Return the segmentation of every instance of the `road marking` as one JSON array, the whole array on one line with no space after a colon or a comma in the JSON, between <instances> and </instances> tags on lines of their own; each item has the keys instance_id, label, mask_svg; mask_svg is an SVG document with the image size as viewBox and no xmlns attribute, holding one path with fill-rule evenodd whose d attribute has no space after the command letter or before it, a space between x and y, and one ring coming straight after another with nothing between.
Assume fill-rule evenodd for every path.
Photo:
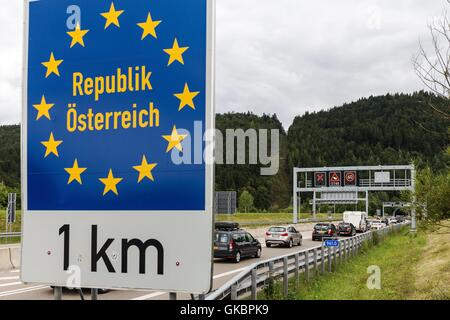
<instances>
[{"instance_id":1,"label":"road marking","mask_svg":"<svg viewBox=\"0 0 450 320\"><path fill-rule=\"evenodd\" d=\"M19 273L20 271L20 269L17 269L9 271L11 273Z\"/></svg>"},{"instance_id":2,"label":"road marking","mask_svg":"<svg viewBox=\"0 0 450 320\"><path fill-rule=\"evenodd\" d=\"M11 280L17 280L20 278L17 276L13 276L11 277L0 277L0 281Z\"/></svg>"},{"instance_id":3,"label":"road marking","mask_svg":"<svg viewBox=\"0 0 450 320\"><path fill-rule=\"evenodd\" d=\"M12 282L10 283L0 284L0 287L6 287L11 286L20 285L23 283L21 282Z\"/></svg>"},{"instance_id":4,"label":"road marking","mask_svg":"<svg viewBox=\"0 0 450 320\"><path fill-rule=\"evenodd\" d=\"M228 276L232 274L233 274L244 271L245 270L249 267L247 266L248 267L244 267L239 269L231 270L231 271L220 274L213 276L213 279L217 279Z\"/></svg>"},{"instance_id":5,"label":"road marking","mask_svg":"<svg viewBox=\"0 0 450 320\"><path fill-rule=\"evenodd\" d=\"M168 293L166 292L154 292L149 294L141 296L131 299L129 300L145 300L157 297ZM237 273L241 272L247 269L249 267L248 266L238 269L232 270L228 272L223 273L213 276L213 279L217 279L231 275ZM308 240L312 238L303 238L304 240Z\"/></svg>"},{"instance_id":6,"label":"road marking","mask_svg":"<svg viewBox=\"0 0 450 320\"><path fill-rule=\"evenodd\" d=\"M129 300L137 300L135 301L141 300L145 300L153 298L166 294L166 292L153 292L155 293L151 293L146 295L131 299Z\"/></svg>"},{"instance_id":7,"label":"road marking","mask_svg":"<svg viewBox=\"0 0 450 320\"><path fill-rule=\"evenodd\" d=\"M10 296L13 295L30 292L33 291L41 290L50 287L42 285L41 286L37 286L25 288L8 291L7 291L0 293L0 297Z\"/></svg>"},{"instance_id":8,"label":"road marking","mask_svg":"<svg viewBox=\"0 0 450 320\"><path fill-rule=\"evenodd\" d=\"M223 273L213 276L213 279L217 279L231 275L237 273L241 272L247 269L248 267L249 266L238 269L232 270L228 272ZM132 300L145 300L153 298L166 294L166 292L155 292L135 298L131 299Z\"/></svg>"}]
</instances>

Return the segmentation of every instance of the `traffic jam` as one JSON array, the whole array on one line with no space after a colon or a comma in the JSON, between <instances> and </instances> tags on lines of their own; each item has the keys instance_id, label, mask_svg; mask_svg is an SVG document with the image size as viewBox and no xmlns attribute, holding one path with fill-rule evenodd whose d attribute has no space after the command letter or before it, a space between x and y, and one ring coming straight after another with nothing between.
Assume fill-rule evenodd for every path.
<instances>
[{"instance_id":1,"label":"traffic jam","mask_svg":"<svg viewBox=\"0 0 450 320\"><path fill-rule=\"evenodd\" d=\"M404 216L398 216L385 218L379 217L373 217L369 218L365 212L351 211L346 211L343 215L343 221L337 222L320 222L315 224L310 232L311 238L304 239L304 235L308 233L308 231L302 233L296 229L296 226L288 225L272 226L268 227L263 238L258 238L248 231L240 227L238 223L234 222L215 222L214 247L214 258L219 259L226 260L238 263L247 258L261 258L263 248L285 248L289 249L302 246L304 240L309 240L323 242L326 240L335 240L346 237L352 237L359 233L363 233L373 230L379 230L392 224L403 223L408 218Z\"/></svg>"}]
</instances>

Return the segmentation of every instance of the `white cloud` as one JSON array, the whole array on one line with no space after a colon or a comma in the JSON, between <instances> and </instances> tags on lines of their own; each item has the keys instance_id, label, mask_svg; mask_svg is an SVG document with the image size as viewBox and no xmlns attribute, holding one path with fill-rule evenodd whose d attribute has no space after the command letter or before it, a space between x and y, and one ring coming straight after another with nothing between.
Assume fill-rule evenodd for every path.
<instances>
[{"instance_id":1,"label":"white cloud","mask_svg":"<svg viewBox=\"0 0 450 320\"><path fill-rule=\"evenodd\" d=\"M21 100L22 56L23 10L22 1L16 0L12 1L2 0L0 15L0 124L19 123L21 112Z\"/></svg>"},{"instance_id":2,"label":"white cloud","mask_svg":"<svg viewBox=\"0 0 450 320\"><path fill-rule=\"evenodd\" d=\"M420 0L340 0L301 1L295 0L217 0L217 112L252 110L257 113L277 113L285 126L289 126L294 116L310 111L331 107L363 97L391 92L409 92L424 88L414 74L411 64L412 55L417 51L419 37L426 38L426 22L440 14L443 4L441 0L426 1ZM1 0L0 23L0 123L19 123L21 104L22 20L22 0Z\"/></svg>"},{"instance_id":3,"label":"white cloud","mask_svg":"<svg viewBox=\"0 0 450 320\"><path fill-rule=\"evenodd\" d=\"M426 24L430 17L440 14L443 4L439 1L404 0L400 1L367 1L353 0L335 1L331 0L311 1L276 0L217 0L217 108L218 112L251 110L258 113L277 113L285 126L289 126L294 116L310 111L331 107L366 96L396 92L409 92L423 88L413 72L411 60L417 49L419 37L426 37Z\"/></svg>"}]
</instances>

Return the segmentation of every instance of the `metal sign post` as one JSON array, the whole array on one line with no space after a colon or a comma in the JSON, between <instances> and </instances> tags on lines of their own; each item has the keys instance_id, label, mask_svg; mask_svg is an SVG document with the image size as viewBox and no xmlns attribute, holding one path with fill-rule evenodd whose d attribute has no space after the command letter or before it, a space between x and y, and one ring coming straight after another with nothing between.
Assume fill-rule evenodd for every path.
<instances>
[{"instance_id":1,"label":"metal sign post","mask_svg":"<svg viewBox=\"0 0 450 320\"><path fill-rule=\"evenodd\" d=\"M412 217L411 224L411 232L417 232L416 211L415 207L416 203L415 187L416 181L416 171L414 165L411 171L411 180L413 197L412 202L413 206L412 204L411 219Z\"/></svg>"},{"instance_id":2,"label":"metal sign post","mask_svg":"<svg viewBox=\"0 0 450 320\"><path fill-rule=\"evenodd\" d=\"M13 193L9 193L8 195L8 199L6 213L6 232L11 234L12 230L12 226L15 222L16 220L16 210L17 194Z\"/></svg>"},{"instance_id":3,"label":"metal sign post","mask_svg":"<svg viewBox=\"0 0 450 320\"><path fill-rule=\"evenodd\" d=\"M25 30L22 136L22 193L23 197L22 282L74 288L67 282L76 280L77 286L85 288L162 290L169 292L202 293L209 292L212 284L213 187L214 77L214 0L169 0L159 1L137 0L120 2L75 0L25 1ZM60 289L54 293L60 297Z\"/></svg>"}]
</instances>

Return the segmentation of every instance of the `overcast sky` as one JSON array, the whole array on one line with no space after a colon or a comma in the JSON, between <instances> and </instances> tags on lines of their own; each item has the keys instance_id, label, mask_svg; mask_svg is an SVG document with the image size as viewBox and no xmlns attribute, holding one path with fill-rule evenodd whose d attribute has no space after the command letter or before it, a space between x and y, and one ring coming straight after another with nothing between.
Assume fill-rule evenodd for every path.
<instances>
[{"instance_id":1,"label":"overcast sky","mask_svg":"<svg viewBox=\"0 0 450 320\"><path fill-rule=\"evenodd\" d=\"M217 112L235 111L244 112L249 110L259 114L276 112L286 128L290 125L294 117L308 111L325 109L371 95L399 92L410 92L423 88L413 71L411 63L412 56L417 52L419 38L427 39L426 23L439 16L444 4L443 0L313 0L217 0L217 43L216 78ZM22 0L1 0L0 23L0 124L20 123L22 42Z\"/></svg>"}]
</instances>

